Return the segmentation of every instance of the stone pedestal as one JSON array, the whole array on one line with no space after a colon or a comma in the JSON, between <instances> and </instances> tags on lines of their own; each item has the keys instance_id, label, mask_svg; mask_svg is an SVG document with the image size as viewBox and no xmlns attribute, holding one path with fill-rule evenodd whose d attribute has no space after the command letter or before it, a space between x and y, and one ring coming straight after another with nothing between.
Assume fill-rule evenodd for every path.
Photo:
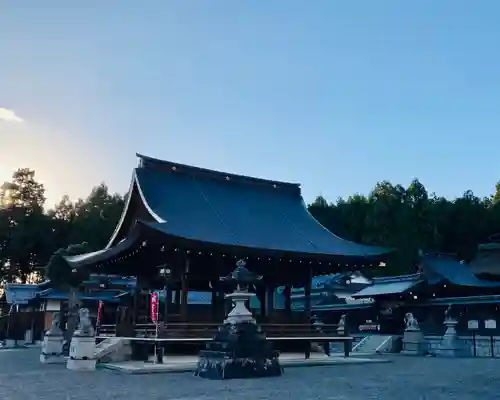
<instances>
[{"instance_id":1,"label":"stone pedestal","mask_svg":"<svg viewBox=\"0 0 500 400\"><path fill-rule=\"evenodd\" d=\"M240 283L247 284L259 279L245 268L245 262L241 260L237 264L237 268L229 277L221 278L221 280L233 281L238 284L235 292L225 297L229 300L234 302L235 306L229 313L223 324L219 328L212 341L207 343L206 350L200 351L197 367L194 375L210 379L227 379L281 376L282 372L278 357L279 353L273 350L265 335L255 321L251 312L245 307L245 302L256 295L240 288Z\"/></svg>"},{"instance_id":2,"label":"stone pedestal","mask_svg":"<svg viewBox=\"0 0 500 400\"><path fill-rule=\"evenodd\" d=\"M54 331L50 330L45 334L42 346L40 357L40 362L46 364L64 363L65 361L64 357L62 353L64 340L62 331Z\"/></svg>"},{"instance_id":3,"label":"stone pedestal","mask_svg":"<svg viewBox=\"0 0 500 400\"><path fill-rule=\"evenodd\" d=\"M67 361L67 368L71 370L80 371L91 371L95 370L96 366L95 351L96 353L95 336L90 336L78 335L79 331L76 331L71 341L70 348L69 358Z\"/></svg>"},{"instance_id":4,"label":"stone pedestal","mask_svg":"<svg viewBox=\"0 0 500 400\"><path fill-rule=\"evenodd\" d=\"M435 356L448 357L460 357L463 353L463 347L460 341L457 336L456 327L458 321L454 319L449 319L444 322L446 330L444 335L439 346L435 351Z\"/></svg>"},{"instance_id":5,"label":"stone pedestal","mask_svg":"<svg viewBox=\"0 0 500 400\"><path fill-rule=\"evenodd\" d=\"M214 336L213 341L207 344L207 349L200 352L198 364L194 375L210 379L230 379L280 376L282 372L278 357L278 352L272 350L269 342L256 324L251 322L233 324L226 324L220 327L218 331Z\"/></svg>"},{"instance_id":6,"label":"stone pedestal","mask_svg":"<svg viewBox=\"0 0 500 400\"><path fill-rule=\"evenodd\" d=\"M418 329L412 330L405 330L403 338L402 354L409 355L417 356L419 355L423 355L427 352L427 348L425 340L422 332Z\"/></svg>"},{"instance_id":7,"label":"stone pedestal","mask_svg":"<svg viewBox=\"0 0 500 400\"><path fill-rule=\"evenodd\" d=\"M19 343L18 343L19 341L12 339L5 339L4 349L5 348L15 348L20 347Z\"/></svg>"}]
</instances>

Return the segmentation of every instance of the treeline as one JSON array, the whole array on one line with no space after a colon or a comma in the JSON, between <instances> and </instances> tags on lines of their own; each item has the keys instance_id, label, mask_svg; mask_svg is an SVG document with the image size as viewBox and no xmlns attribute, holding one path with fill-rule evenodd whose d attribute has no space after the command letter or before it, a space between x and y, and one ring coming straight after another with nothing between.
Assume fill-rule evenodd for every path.
<instances>
[{"instance_id":1,"label":"treeline","mask_svg":"<svg viewBox=\"0 0 500 400\"><path fill-rule=\"evenodd\" d=\"M60 248L65 248L72 244L86 242L90 251L102 249L107 243L120 217L124 202L123 195L109 193L107 186L103 184L96 186L85 200L81 199L73 202L65 195L53 209L46 209L45 187L35 179L35 171L28 169L20 169L14 173L11 181L3 184L0 191L0 281L5 282L17 280L24 282L39 278L44 273L43 268L48 262L52 254Z\"/></svg>"},{"instance_id":2,"label":"treeline","mask_svg":"<svg viewBox=\"0 0 500 400\"><path fill-rule=\"evenodd\" d=\"M451 200L428 193L423 184L415 179L407 188L384 181L376 184L368 196L356 194L346 199L338 199L336 203L328 203L323 197L318 197L309 207L312 214L326 227L343 238L362 243L391 247L397 249L395 256L389 262L386 269L380 271L385 274L394 274L412 272L418 261L419 251L457 254L459 259L469 261L474 257L479 243L487 242L500 236L500 183L497 183L494 194L486 198L479 198L468 189L461 197Z\"/></svg>"},{"instance_id":3,"label":"treeline","mask_svg":"<svg viewBox=\"0 0 500 400\"><path fill-rule=\"evenodd\" d=\"M457 253L461 259L473 258L478 243L487 241L491 236L500 232L500 183L496 187L496 192L489 198L478 198L470 191L466 191L461 198L450 200L429 193L418 180L414 180L407 188L384 181L377 184L368 196L356 195L331 203L319 196L309 207L312 214L327 228L343 238L362 243L396 248L397 252L383 271L387 274L404 273L409 271L416 265L419 250L436 252ZM89 250L99 250L106 245L120 217L124 204L124 197L119 194L111 194L105 184L97 185L85 200L80 199L73 203L66 195L53 209L46 209L45 188L37 179L32 169L20 169L14 173L11 181L3 184L0 191L0 281L5 282L17 280L24 282L39 278L54 251L72 244L87 242Z\"/></svg>"}]
</instances>

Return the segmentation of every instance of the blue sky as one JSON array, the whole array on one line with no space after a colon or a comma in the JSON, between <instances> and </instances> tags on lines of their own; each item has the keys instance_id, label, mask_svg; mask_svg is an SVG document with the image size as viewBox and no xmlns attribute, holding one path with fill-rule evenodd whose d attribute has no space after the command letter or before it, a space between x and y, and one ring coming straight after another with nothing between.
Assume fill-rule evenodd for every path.
<instances>
[{"instance_id":1,"label":"blue sky","mask_svg":"<svg viewBox=\"0 0 500 400\"><path fill-rule=\"evenodd\" d=\"M452 198L471 188L479 196L489 195L500 178L500 23L500 2L448 0L394 1L280 1L188 0L168 1L96 0L72 1L8 0L0 4L0 179L7 179L12 169L23 166L35 168L40 179L47 185L50 206L66 193L73 197L86 196L93 186L104 180L112 190L126 192L137 152L184 163L303 184L303 194L308 202L320 193L331 200L357 192L366 193L381 179L407 185L416 176L432 191Z\"/></svg>"}]
</instances>

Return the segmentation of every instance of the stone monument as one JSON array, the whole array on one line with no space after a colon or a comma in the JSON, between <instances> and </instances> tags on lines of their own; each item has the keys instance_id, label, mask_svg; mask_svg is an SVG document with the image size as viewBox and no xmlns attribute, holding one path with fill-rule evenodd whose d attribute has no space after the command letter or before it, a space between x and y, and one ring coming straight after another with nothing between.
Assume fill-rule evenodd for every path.
<instances>
[{"instance_id":1,"label":"stone monument","mask_svg":"<svg viewBox=\"0 0 500 400\"><path fill-rule=\"evenodd\" d=\"M405 314L404 322L405 320L405 330L403 338L403 345L402 354L409 355L424 355L427 351L426 345L423 334L421 331L417 320L412 313L409 312Z\"/></svg>"},{"instance_id":2,"label":"stone monument","mask_svg":"<svg viewBox=\"0 0 500 400\"><path fill-rule=\"evenodd\" d=\"M435 350L435 355L443 357L457 357L462 355L463 351L463 347L459 339L457 334L456 327L458 323L458 319L454 315L453 310L451 305L445 310L445 315L444 324L446 328L444 336L443 336L439 345Z\"/></svg>"},{"instance_id":3,"label":"stone monument","mask_svg":"<svg viewBox=\"0 0 500 400\"><path fill-rule=\"evenodd\" d=\"M340 336L344 336L346 333L346 318L347 318L346 314L343 314L340 319L337 326L337 334Z\"/></svg>"},{"instance_id":4,"label":"stone monument","mask_svg":"<svg viewBox=\"0 0 500 400\"><path fill-rule=\"evenodd\" d=\"M60 328L60 313L54 313L52 317L52 322L51 329L46 332L44 336L40 358L40 362L48 364L61 363L65 362L63 355L63 343L64 339L62 330Z\"/></svg>"},{"instance_id":5,"label":"stone monument","mask_svg":"<svg viewBox=\"0 0 500 400\"><path fill-rule=\"evenodd\" d=\"M94 330L89 317L89 310L85 308L79 309L79 324L77 329L75 332L71 341L69 357L67 363L67 368L71 370L86 371L91 371L96 369L96 361L95 357L96 349Z\"/></svg>"},{"instance_id":6,"label":"stone monument","mask_svg":"<svg viewBox=\"0 0 500 400\"><path fill-rule=\"evenodd\" d=\"M278 357L278 352L274 351L263 333L245 304L254 294L248 292L248 286L255 283L262 278L253 274L245 268L246 262L242 260L237 262L237 267L229 276L221 278L221 281L236 284L236 290L225 298L234 303L234 307L229 313L223 323L213 337L213 341L207 343L205 350L200 351L198 363L193 375L210 379L223 379L246 378L280 376L282 372Z\"/></svg>"}]
</instances>

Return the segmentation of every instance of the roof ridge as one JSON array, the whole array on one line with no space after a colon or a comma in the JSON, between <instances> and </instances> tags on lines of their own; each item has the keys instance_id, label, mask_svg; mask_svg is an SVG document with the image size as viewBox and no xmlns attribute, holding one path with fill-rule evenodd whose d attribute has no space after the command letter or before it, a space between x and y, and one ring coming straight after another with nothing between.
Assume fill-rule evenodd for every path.
<instances>
[{"instance_id":1,"label":"roof ridge","mask_svg":"<svg viewBox=\"0 0 500 400\"><path fill-rule=\"evenodd\" d=\"M204 176L205 178L212 179L217 179L231 181L231 180L242 183L247 183L271 185L291 187L296 189L300 192L300 183L295 183L259 178L251 176L231 173L184 164L155 158L136 153L136 155L142 162L139 168L147 168L150 166L158 166L170 168L172 171L181 172L187 172L198 177Z\"/></svg>"}]
</instances>

